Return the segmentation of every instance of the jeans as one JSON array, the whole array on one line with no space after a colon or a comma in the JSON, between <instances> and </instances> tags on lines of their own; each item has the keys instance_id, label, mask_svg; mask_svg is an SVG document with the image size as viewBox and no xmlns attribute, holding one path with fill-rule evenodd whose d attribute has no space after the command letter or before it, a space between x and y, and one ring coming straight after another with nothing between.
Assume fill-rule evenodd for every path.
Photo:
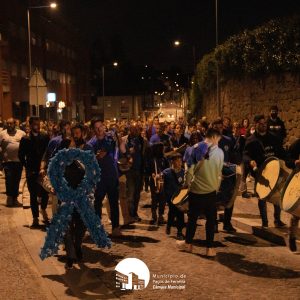
<instances>
[{"instance_id":1,"label":"jeans","mask_svg":"<svg viewBox=\"0 0 300 300\"><path fill-rule=\"evenodd\" d=\"M100 218L101 220L102 212L102 203L105 196L107 194L109 202L111 214L111 218L112 226L113 229L119 227L119 207L118 203L119 197L119 189L118 178L110 178L110 180L106 179L102 180L98 183L95 194L95 199L94 204L95 212Z\"/></svg>"},{"instance_id":2,"label":"jeans","mask_svg":"<svg viewBox=\"0 0 300 300\"><path fill-rule=\"evenodd\" d=\"M137 216L138 206L140 200L140 196L142 184L143 177L141 172L137 170L131 170L126 173L127 192L129 208L129 212L131 217L135 217Z\"/></svg>"},{"instance_id":3,"label":"jeans","mask_svg":"<svg viewBox=\"0 0 300 300\"><path fill-rule=\"evenodd\" d=\"M176 219L176 225L178 232L181 232L184 227L184 213L178 209L175 205L170 202L172 201L168 202L169 210L168 214L167 227L171 227L174 223L175 217Z\"/></svg>"},{"instance_id":4,"label":"jeans","mask_svg":"<svg viewBox=\"0 0 300 300\"><path fill-rule=\"evenodd\" d=\"M262 200L258 199L258 205L260 213L260 214L263 224L268 224L267 211L267 207L266 200ZM281 209L279 206L274 204L274 221L276 222L280 221Z\"/></svg>"},{"instance_id":5,"label":"jeans","mask_svg":"<svg viewBox=\"0 0 300 300\"><path fill-rule=\"evenodd\" d=\"M26 172L27 185L30 195L30 204L33 218L38 218L39 216L39 210L37 198L39 195L41 198L41 209L45 210L47 207L48 203L48 199L49 197L47 192L37 183L38 177L38 173Z\"/></svg>"},{"instance_id":6,"label":"jeans","mask_svg":"<svg viewBox=\"0 0 300 300\"><path fill-rule=\"evenodd\" d=\"M74 211L72 215L72 218L69 224L69 227L66 233L65 238L65 243L66 253L67 257L73 259L77 259L77 254L80 249L81 252L81 247L83 238L86 230L86 228L77 211L74 208Z\"/></svg>"},{"instance_id":7,"label":"jeans","mask_svg":"<svg viewBox=\"0 0 300 300\"><path fill-rule=\"evenodd\" d=\"M209 248L213 247L214 235L215 218L216 206L216 192L205 194L196 194L189 192L189 202L188 221L186 233L186 240L185 240L187 244L191 244L193 240L196 230L197 224L197 220L202 211L205 213L206 219L206 239L207 247Z\"/></svg>"},{"instance_id":8,"label":"jeans","mask_svg":"<svg viewBox=\"0 0 300 300\"><path fill-rule=\"evenodd\" d=\"M5 177L6 195L12 197L18 197L19 193L19 186L21 178L22 170L22 164L19 162L7 162L3 163L3 168L5 173Z\"/></svg>"}]
</instances>

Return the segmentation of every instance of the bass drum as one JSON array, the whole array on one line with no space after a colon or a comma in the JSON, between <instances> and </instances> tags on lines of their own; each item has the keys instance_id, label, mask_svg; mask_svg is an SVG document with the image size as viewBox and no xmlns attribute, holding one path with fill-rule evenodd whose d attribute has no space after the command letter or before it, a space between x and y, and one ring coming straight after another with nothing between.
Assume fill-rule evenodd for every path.
<instances>
[{"instance_id":1,"label":"bass drum","mask_svg":"<svg viewBox=\"0 0 300 300\"><path fill-rule=\"evenodd\" d=\"M231 208L233 205L235 200L236 194L237 188L236 190L237 172L237 165L229 163L224 163L222 170L222 178L220 188L218 192L217 193L217 202L216 200L217 208L218 210L222 210L225 208Z\"/></svg>"},{"instance_id":2,"label":"bass drum","mask_svg":"<svg viewBox=\"0 0 300 300\"><path fill-rule=\"evenodd\" d=\"M258 171L255 181L255 187L254 189L258 196L260 200L265 200L279 206L281 205L281 192L283 188L287 178L288 178L289 174L287 170L284 165L284 162L275 157L268 157L264 162Z\"/></svg>"},{"instance_id":3,"label":"bass drum","mask_svg":"<svg viewBox=\"0 0 300 300\"><path fill-rule=\"evenodd\" d=\"M282 199L281 206L284 211L289 213L298 217L300 217L300 169L295 169L290 175L287 180L283 190L282 193Z\"/></svg>"},{"instance_id":4,"label":"bass drum","mask_svg":"<svg viewBox=\"0 0 300 300\"><path fill-rule=\"evenodd\" d=\"M172 204L176 206L179 210L185 213L188 212L189 207L189 203L188 198L189 198L188 193L188 189L181 189L178 194L174 195L174 196L172 199Z\"/></svg>"}]
</instances>

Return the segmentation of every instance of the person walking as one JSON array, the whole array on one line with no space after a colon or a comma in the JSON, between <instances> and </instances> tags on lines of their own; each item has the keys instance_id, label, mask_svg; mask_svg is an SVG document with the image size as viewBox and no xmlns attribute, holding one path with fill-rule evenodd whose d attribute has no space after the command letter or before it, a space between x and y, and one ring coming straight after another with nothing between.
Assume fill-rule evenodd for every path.
<instances>
[{"instance_id":1,"label":"person walking","mask_svg":"<svg viewBox=\"0 0 300 300\"><path fill-rule=\"evenodd\" d=\"M210 128L207 132L204 142L200 142L195 149L195 156L197 163L192 165L188 170L186 175L185 186L189 187L189 201L188 220L185 241L177 241L177 246L181 249L192 253L192 244L197 226L197 220L200 214L204 212L206 219L206 255L209 257L214 257L216 253L213 247L215 228L215 218L217 194L220 185L220 181L224 160L224 152L217 146L221 138L221 134L217 129Z\"/></svg>"},{"instance_id":2,"label":"person walking","mask_svg":"<svg viewBox=\"0 0 300 300\"><path fill-rule=\"evenodd\" d=\"M13 207L22 206L22 204L18 202L19 186L21 178L22 170L22 165L19 159L18 154L19 147L21 139L26 135L25 132L16 128L16 121L12 118L7 119L7 129L2 130L0 133L0 144L2 160L2 164L5 175L5 183L7 199L6 200L6 207Z\"/></svg>"},{"instance_id":3,"label":"person walking","mask_svg":"<svg viewBox=\"0 0 300 300\"><path fill-rule=\"evenodd\" d=\"M39 227L39 214L38 193L41 197L41 212L45 223L49 222L46 210L48 202L48 194L42 187L38 182L40 170L42 159L46 150L47 146L49 142L49 138L48 134L42 133L40 131L40 121L39 117L30 117L29 122L30 130L29 135L25 136L21 139L18 154L19 159L26 172L26 176L27 184L30 195L30 205L32 213L33 218L33 222L31 228Z\"/></svg>"}]
</instances>

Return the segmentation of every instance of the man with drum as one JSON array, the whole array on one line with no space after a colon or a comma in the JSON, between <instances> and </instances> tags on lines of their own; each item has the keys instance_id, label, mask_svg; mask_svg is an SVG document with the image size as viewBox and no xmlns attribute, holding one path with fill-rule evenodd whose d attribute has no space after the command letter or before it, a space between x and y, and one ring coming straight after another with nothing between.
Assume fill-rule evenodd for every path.
<instances>
[{"instance_id":1,"label":"man with drum","mask_svg":"<svg viewBox=\"0 0 300 300\"><path fill-rule=\"evenodd\" d=\"M225 206L224 211L223 230L229 233L236 232L236 229L232 226L231 221L234 205L233 197L235 193L236 185L236 171L230 168L231 163L236 163L232 161L233 153L234 142L232 132L227 128L225 132L228 135L224 135L224 127L222 119L217 119L212 123L212 127L220 132L221 136L218 146L223 150L224 156L224 164L222 172L223 176L221 184L220 189L217 194L217 201L219 205ZM215 231L218 232L218 227L216 223Z\"/></svg>"},{"instance_id":2,"label":"man with drum","mask_svg":"<svg viewBox=\"0 0 300 300\"><path fill-rule=\"evenodd\" d=\"M286 163L287 167L291 168L292 169L300 169L300 139L297 139L290 147L288 151ZM290 223L289 236L289 248L292 252L296 252L297 250L296 239L296 235L299 222L299 217L292 215Z\"/></svg>"},{"instance_id":3,"label":"man with drum","mask_svg":"<svg viewBox=\"0 0 300 300\"><path fill-rule=\"evenodd\" d=\"M188 221L185 241L177 241L177 245L179 249L192 252L192 243L197 227L197 220L200 214L204 212L206 219L206 255L209 257L214 257L216 253L213 247L215 224L215 218L217 194L220 185L220 181L224 159L224 152L217 146L221 136L220 132L215 129L211 128L207 130L205 141L195 145L195 152L196 164L194 164L188 169L184 186L189 187L189 200ZM206 154L202 153L204 146L206 146Z\"/></svg>"},{"instance_id":4,"label":"man with drum","mask_svg":"<svg viewBox=\"0 0 300 300\"><path fill-rule=\"evenodd\" d=\"M264 115L256 115L254 119L255 127L255 131L246 141L246 143L243 158L245 165L249 165L255 174L263 164L265 160L269 157L274 156L280 159L285 159L285 152L282 146L281 141L277 140L275 136L271 135L267 130L267 123L265 119ZM268 227L268 222L266 204L266 200L258 199L258 205L262 221L262 227ZM274 204L274 223L275 227L282 227L286 225L280 219L281 210L279 206Z\"/></svg>"}]
</instances>

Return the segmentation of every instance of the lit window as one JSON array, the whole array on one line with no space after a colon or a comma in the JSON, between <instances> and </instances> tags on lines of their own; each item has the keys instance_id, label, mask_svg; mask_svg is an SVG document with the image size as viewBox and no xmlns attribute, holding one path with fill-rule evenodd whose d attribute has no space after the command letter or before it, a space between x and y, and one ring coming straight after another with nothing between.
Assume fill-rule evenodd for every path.
<instances>
[{"instance_id":1,"label":"lit window","mask_svg":"<svg viewBox=\"0 0 300 300\"><path fill-rule=\"evenodd\" d=\"M36 37L34 33L31 33L31 43L32 45L36 45Z\"/></svg>"}]
</instances>

